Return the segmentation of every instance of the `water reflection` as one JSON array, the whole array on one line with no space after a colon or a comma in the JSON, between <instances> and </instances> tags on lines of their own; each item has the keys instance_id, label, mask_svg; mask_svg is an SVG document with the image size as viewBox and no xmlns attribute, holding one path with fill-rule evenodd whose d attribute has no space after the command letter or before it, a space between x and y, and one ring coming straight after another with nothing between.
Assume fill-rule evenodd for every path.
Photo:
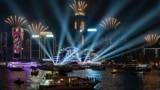
<instances>
[{"instance_id":1,"label":"water reflection","mask_svg":"<svg viewBox=\"0 0 160 90\"><path fill-rule=\"evenodd\" d=\"M85 78L85 77L94 78L100 79L101 77L101 71L89 69L84 69L86 70L79 70L68 73L68 76L77 76Z\"/></svg>"},{"instance_id":2,"label":"water reflection","mask_svg":"<svg viewBox=\"0 0 160 90\"><path fill-rule=\"evenodd\" d=\"M70 73L67 74L70 76L77 76L84 77L95 78L101 81L100 82L100 83L95 86L96 89L101 90L160 90L160 71L156 70L154 70L148 73L145 73L143 77L139 75L126 73L114 74L110 74L110 69L108 68L104 71L92 70L90 69L74 71ZM27 87L31 86L29 85L31 84L27 82L28 81L30 76L29 77L30 73L31 70L26 68L24 71L17 72L8 70L4 67L0 67L0 73L1 71L0 78L0 90L27 90ZM19 77L23 79L27 83L25 83L22 85L16 85L13 83L15 79L19 78Z\"/></svg>"},{"instance_id":3,"label":"water reflection","mask_svg":"<svg viewBox=\"0 0 160 90\"><path fill-rule=\"evenodd\" d=\"M30 70L29 68L24 68L24 71L13 71L7 70L7 73L4 74L7 74L8 78L7 76L8 82L7 84L6 82L6 84L8 88L8 90L25 90L29 85L30 84L26 82L29 80ZM24 81L25 81L25 83L20 85L18 85L14 84L14 81L18 79L19 78Z\"/></svg>"}]
</instances>

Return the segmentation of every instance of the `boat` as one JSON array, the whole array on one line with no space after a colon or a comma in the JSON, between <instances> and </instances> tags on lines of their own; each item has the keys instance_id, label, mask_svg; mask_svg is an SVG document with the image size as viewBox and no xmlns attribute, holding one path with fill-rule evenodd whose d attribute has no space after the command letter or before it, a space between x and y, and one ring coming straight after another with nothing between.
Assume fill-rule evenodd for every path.
<instances>
[{"instance_id":1,"label":"boat","mask_svg":"<svg viewBox=\"0 0 160 90\"><path fill-rule=\"evenodd\" d=\"M58 68L52 68L52 70L47 70L39 69L39 72L37 76L37 71L33 69L31 72L31 86L28 88L39 90L75 90L79 89L79 90L83 89L87 90L89 89L93 89L93 88L99 81L95 79L85 78L83 78L75 76L61 76L61 75L57 69Z\"/></svg>"},{"instance_id":2,"label":"boat","mask_svg":"<svg viewBox=\"0 0 160 90\"><path fill-rule=\"evenodd\" d=\"M44 64L40 66L39 65L39 69L43 70L50 71L54 70L55 68L60 72L71 72L73 69L67 66L63 65L58 65L48 64Z\"/></svg>"},{"instance_id":3,"label":"boat","mask_svg":"<svg viewBox=\"0 0 160 90\"><path fill-rule=\"evenodd\" d=\"M136 71L141 71L150 72L151 70L151 66L147 64L138 64L136 67Z\"/></svg>"},{"instance_id":4,"label":"boat","mask_svg":"<svg viewBox=\"0 0 160 90\"><path fill-rule=\"evenodd\" d=\"M12 67L8 69L11 71L24 71L24 69L19 67Z\"/></svg>"},{"instance_id":5,"label":"boat","mask_svg":"<svg viewBox=\"0 0 160 90\"><path fill-rule=\"evenodd\" d=\"M122 72L122 70L114 68L113 67L110 73L113 74L117 74Z\"/></svg>"},{"instance_id":6,"label":"boat","mask_svg":"<svg viewBox=\"0 0 160 90\"><path fill-rule=\"evenodd\" d=\"M42 70L38 70L37 68L32 68L31 75L30 74L30 79L27 81L31 84L29 85L27 90L29 89L30 90L38 90L39 88L39 84L42 80L44 78L44 74Z\"/></svg>"},{"instance_id":7,"label":"boat","mask_svg":"<svg viewBox=\"0 0 160 90\"><path fill-rule=\"evenodd\" d=\"M19 78L15 80L14 79L14 84L19 85L24 84L24 81Z\"/></svg>"},{"instance_id":8,"label":"boat","mask_svg":"<svg viewBox=\"0 0 160 90\"><path fill-rule=\"evenodd\" d=\"M40 85L39 90L79 90L86 89L84 90L88 89L86 90L90 89L94 89L92 88L99 82L95 80L95 81L89 79L73 76L57 76L59 77L54 77L47 79L42 80L40 83Z\"/></svg>"}]
</instances>

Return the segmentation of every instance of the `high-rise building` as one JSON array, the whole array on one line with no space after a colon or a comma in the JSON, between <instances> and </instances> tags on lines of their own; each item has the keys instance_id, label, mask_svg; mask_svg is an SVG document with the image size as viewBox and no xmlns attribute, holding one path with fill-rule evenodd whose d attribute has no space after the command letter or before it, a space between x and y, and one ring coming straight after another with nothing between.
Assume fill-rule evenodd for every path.
<instances>
[{"instance_id":1,"label":"high-rise building","mask_svg":"<svg viewBox=\"0 0 160 90\"><path fill-rule=\"evenodd\" d=\"M55 43L54 45L55 41L54 43L54 37L52 33L53 32L40 32L41 45L42 45L40 53L41 58L51 58L49 59L54 58L51 56L53 56L55 52L54 48L55 49L54 47Z\"/></svg>"},{"instance_id":2,"label":"high-rise building","mask_svg":"<svg viewBox=\"0 0 160 90\"><path fill-rule=\"evenodd\" d=\"M6 23L12 26L13 26L12 29L12 38L13 36L12 40L13 46L13 51L12 58L14 59L18 59L22 58L22 53L23 47L22 47L24 39L24 28L22 28L22 26L26 21L23 17L12 16L8 17L5 21Z\"/></svg>"},{"instance_id":3,"label":"high-rise building","mask_svg":"<svg viewBox=\"0 0 160 90\"><path fill-rule=\"evenodd\" d=\"M32 35L30 39L30 59L40 59L40 36L38 35Z\"/></svg>"},{"instance_id":4,"label":"high-rise building","mask_svg":"<svg viewBox=\"0 0 160 90\"><path fill-rule=\"evenodd\" d=\"M84 33L86 26L85 18L86 14L85 16L85 11L84 11L87 6L86 2L81 0L74 0L74 3L70 4L70 7L73 9L74 13L74 18L75 16L74 23L74 28L76 35L75 33L74 39L75 37L75 42L76 46L81 45L83 48L84 42Z\"/></svg>"}]
</instances>

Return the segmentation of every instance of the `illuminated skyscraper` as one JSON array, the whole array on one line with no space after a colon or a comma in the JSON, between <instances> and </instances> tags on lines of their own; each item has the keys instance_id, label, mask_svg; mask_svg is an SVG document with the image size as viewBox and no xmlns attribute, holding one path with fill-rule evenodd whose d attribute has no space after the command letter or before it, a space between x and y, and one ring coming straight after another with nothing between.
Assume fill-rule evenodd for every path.
<instances>
[{"instance_id":1,"label":"illuminated skyscraper","mask_svg":"<svg viewBox=\"0 0 160 90\"><path fill-rule=\"evenodd\" d=\"M15 27L17 28L12 28L12 32L13 42L13 51L14 55L13 53L13 58L22 58L22 47L23 49L22 45L23 41L24 32L23 28L19 28Z\"/></svg>"},{"instance_id":2,"label":"illuminated skyscraper","mask_svg":"<svg viewBox=\"0 0 160 90\"><path fill-rule=\"evenodd\" d=\"M47 58L48 59L49 58L50 60L55 52L54 53L55 49L54 51L55 48L54 47L55 43L54 45L55 41L54 43L54 37L52 33L53 32L41 32L40 35L41 39L41 43L43 46L42 50L41 48L41 54L40 52L41 56L40 54L41 58Z\"/></svg>"},{"instance_id":3,"label":"illuminated skyscraper","mask_svg":"<svg viewBox=\"0 0 160 90\"><path fill-rule=\"evenodd\" d=\"M41 32L42 32L46 31L48 28L48 26L45 26L40 23L33 23L30 25L28 25L29 30L27 31L31 34L30 45L30 58L35 58L35 59L39 58L37 59L43 58L41 56L41 52L42 52L41 48L43 48L43 44L41 42L41 34L40 36Z\"/></svg>"},{"instance_id":4,"label":"illuminated skyscraper","mask_svg":"<svg viewBox=\"0 0 160 90\"><path fill-rule=\"evenodd\" d=\"M81 0L76 0L78 1L74 0L74 3L70 4L70 6L74 12L75 19L74 24L74 29L76 33L75 36L75 44L78 45L80 44L79 41L81 41L82 48L84 44L84 31L86 27L85 24L85 18L86 14L85 16L85 11L84 11L87 6L86 2Z\"/></svg>"},{"instance_id":5,"label":"illuminated skyscraper","mask_svg":"<svg viewBox=\"0 0 160 90\"><path fill-rule=\"evenodd\" d=\"M24 36L23 38L24 34L24 28L23 30L22 26L26 21L23 17L11 16L9 17L5 20L6 23L12 26L13 26L12 29L12 35L13 39L12 37L13 45L13 56L12 54L13 58L13 59L17 59L22 58L22 49L23 51L22 47L23 49L22 44L24 40Z\"/></svg>"},{"instance_id":6,"label":"illuminated skyscraper","mask_svg":"<svg viewBox=\"0 0 160 90\"><path fill-rule=\"evenodd\" d=\"M54 57L52 57L56 52L56 45L54 34L53 36L52 32L46 31L48 28L48 26L45 26L40 23L33 23L30 25L28 25L29 29L28 31L32 36L32 38L30 40L30 58L37 58L42 59L46 58L49 59L47 58L51 59Z\"/></svg>"},{"instance_id":7,"label":"illuminated skyscraper","mask_svg":"<svg viewBox=\"0 0 160 90\"><path fill-rule=\"evenodd\" d=\"M103 28L109 32L107 33L110 33L114 30L119 26L121 22L117 19L112 17L108 17L107 19L107 17L103 19L99 25ZM104 33L104 34L106 38L106 40L105 41L109 44L107 45L111 45L112 44L114 40L112 40L112 38L107 36L110 34L106 35L106 33Z\"/></svg>"}]
</instances>

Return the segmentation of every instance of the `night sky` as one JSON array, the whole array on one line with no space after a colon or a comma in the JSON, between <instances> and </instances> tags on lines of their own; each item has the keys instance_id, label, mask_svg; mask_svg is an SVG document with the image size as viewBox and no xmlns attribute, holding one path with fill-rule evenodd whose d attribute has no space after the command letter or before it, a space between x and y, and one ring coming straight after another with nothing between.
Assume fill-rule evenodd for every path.
<instances>
[{"instance_id":1,"label":"night sky","mask_svg":"<svg viewBox=\"0 0 160 90\"><path fill-rule=\"evenodd\" d=\"M121 27L126 27L124 28L128 30L132 27L134 27L135 23L140 23L140 22L146 15L146 19L149 17L149 14L153 15L152 19L151 20L147 20L141 23L146 23L138 29L143 31L142 32L150 30L159 29L160 23L160 0L84 0L88 5L86 9L85 8L86 13L86 17L87 27L97 27L99 22L105 17L114 17L121 21ZM44 25L49 26L49 31L51 31L58 37L62 31L63 24L67 24L65 25L70 29L69 31L73 30L72 29L74 14L72 10L69 6L69 4L73 3L73 0L0 0L0 30L3 31L9 30L12 28L11 27L3 21L9 16L12 15L22 16L25 17L28 21L29 23L34 22L42 22ZM122 30L118 32L122 33L127 32Z\"/></svg>"}]
</instances>

